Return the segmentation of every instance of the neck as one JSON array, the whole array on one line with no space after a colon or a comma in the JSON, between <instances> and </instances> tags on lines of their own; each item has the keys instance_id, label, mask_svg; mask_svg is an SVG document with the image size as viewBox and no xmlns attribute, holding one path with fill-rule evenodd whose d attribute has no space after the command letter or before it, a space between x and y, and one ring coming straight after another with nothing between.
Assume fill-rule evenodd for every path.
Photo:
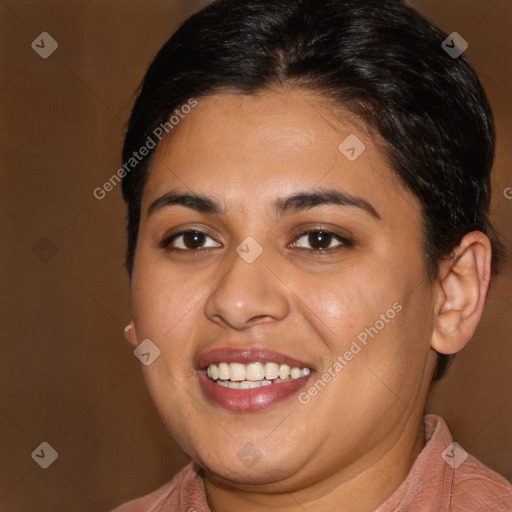
<instances>
[{"instance_id":1,"label":"neck","mask_svg":"<svg viewBox=\"0 0 512 512\"><path fill-rule=\"evenodd\" d=\"M213 475L207 472L204 477L205 489L212 512L234 512L242 509L247 512L255 512L270 508L278 512L295 512L298 505L311 512L321 512L350 510L350 512L373 512L387 500L406 478L415 460L425 445L423 416L408 411L410 415L405 424L392 431L382 444L388 447L384 450L375 450L366 454L363 463L361 458L348 468L344 467L327 478L307 487L293 488L283 481L278 483L271 492L259 492L253 489L249 491L240 489L220 481Z\"/></svg>"}]
</instances>

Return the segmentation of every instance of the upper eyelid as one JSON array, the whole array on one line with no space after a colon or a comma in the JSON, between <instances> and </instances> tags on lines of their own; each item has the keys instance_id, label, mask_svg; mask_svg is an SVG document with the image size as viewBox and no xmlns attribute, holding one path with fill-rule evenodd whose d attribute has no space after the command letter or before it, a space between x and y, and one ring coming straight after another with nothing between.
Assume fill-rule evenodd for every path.
<instances>
[{"instance_id":1,"label":"upper eyelid","mask_svg":"<svg viewBox=\"0 0 512 512\"><path fill-rule=\"evenodd\" d=\"M314 232L322 232L330 234L334 236L335 237L340 238L346 240L348 240L349 237L346 236L338 233L332 230L323 228L310 228L303 231L296 235L294 235L296 239Z\"/></svg>"},{"instance_id":2,"label":"upper eyelid","mask_svg":"<svg viewBox=\"0 0 512 512\"><path fill-rule=\"evenodd\" d=\"M327 229L309 229L295 236L295 242L304 236L305 236L313 232L322 232L327 233L333 236L333 238L337 239L340 244L346 246L352 246L353 244L352 240L348 237ZM325 252L329 249L324 249ZM299 249L304 249L303 247Z\"/></svg>"},{"instance_id":3,"label":"upper eyelid","mask_svg":"<svg viewBox=\"0 0 512 512\"><path fill-rule=\"evenodd\" d=\"M196 229L190 228L188 229L182 230L165 237L160 244L163 247L167 246L173 241L178 238L192 232L197 232L202 234L212 239L217 243L222 243L219 242L212 236L207 232L201 229Z\"/></svg>"}]
</instances>

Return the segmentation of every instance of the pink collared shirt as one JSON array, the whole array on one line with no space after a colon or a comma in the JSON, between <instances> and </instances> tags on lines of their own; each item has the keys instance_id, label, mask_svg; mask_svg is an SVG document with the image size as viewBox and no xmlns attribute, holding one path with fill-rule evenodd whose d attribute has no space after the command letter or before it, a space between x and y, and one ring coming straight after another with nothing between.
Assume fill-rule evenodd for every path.
<instances>
[{"instance_id":1,"label":"pink collared shirt","mask_svg":"<svg viewBox=\"0 0 512 512\"><path fill-rule=\"evenodd\" d=\"M425 446L417 458L407 477L387 501L374 512L512 512L512 485L499 475L484 465L457 445L452 445L452 437L446 424L441 417L428 414L425 418ZM168 483L147 496L131 501L117 508L113 512L210 512L203 483L194 466L190 463Z\"/></svg>"}]
</instances>

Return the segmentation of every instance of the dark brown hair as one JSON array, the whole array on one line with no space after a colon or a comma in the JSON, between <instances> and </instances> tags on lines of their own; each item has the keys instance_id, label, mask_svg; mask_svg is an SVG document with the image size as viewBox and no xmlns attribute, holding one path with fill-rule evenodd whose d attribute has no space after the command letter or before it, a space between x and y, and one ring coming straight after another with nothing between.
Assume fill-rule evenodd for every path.
<instances>
[{"instance_id":1,"label":"dark brown hair","mask_svg":"<svg viewBox=\"0 0 512 512\"><path fill-rule=\"evenodd\" d=\"M318 92L360 116L383 140L389 161L405 187L418 198L423 210L425 259L429 276L435 279L439 262L450 254L466 233L477 229L489 236L493 247L493 268L495 272L502 253L502 246L488 217L490 200L490 173L494 157L495 136L491 110L478 78L464 56L453 58L440 46L447 35L401 0L217 0L185 21L159 52L146 73L130 119L123 150L123 161L128 161L160 124L168 121L171 115L191 98L198 99L226 89L248 94L285 84ZM133 266L141 212L141 198L150 168L152 150L122 179L123 194L128 206L128 242L126 263L130 274ZM440 355L433 380L440 378L447 368L451 356Z\"/></svg>"}]
</instances>

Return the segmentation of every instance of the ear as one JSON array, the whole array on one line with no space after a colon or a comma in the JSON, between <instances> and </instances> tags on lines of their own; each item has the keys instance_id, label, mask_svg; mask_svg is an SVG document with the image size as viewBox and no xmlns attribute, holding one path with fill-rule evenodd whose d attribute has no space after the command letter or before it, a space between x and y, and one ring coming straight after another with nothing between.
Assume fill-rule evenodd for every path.
<instances>
[{"instance_id":1,"label":"ear","mask_svg":"<svg viewBox=\"0 0 512 512\"><path fill-rule=\"evenodd\" d=\"M492 253L490 241L482 232L474 231L465 235L449 260L442 262L440 266L438 295L436 303L434 331L431 342L431 347L438 352L444 354L453 354L462 350L472 337L482 316L491 276L491 259Z\"/></svg>"},{"instance_id":2,"label":"ear","mask_svg":"<svg viewBox=\"0 0 512 512\"><path fill-rule=\"evenodd\" d=\"M127 341L131 344L136 347L138 344L135 327L134 325L133 318L125 328L124 331L124 336Z\"/></svg>"}]
</instances>

